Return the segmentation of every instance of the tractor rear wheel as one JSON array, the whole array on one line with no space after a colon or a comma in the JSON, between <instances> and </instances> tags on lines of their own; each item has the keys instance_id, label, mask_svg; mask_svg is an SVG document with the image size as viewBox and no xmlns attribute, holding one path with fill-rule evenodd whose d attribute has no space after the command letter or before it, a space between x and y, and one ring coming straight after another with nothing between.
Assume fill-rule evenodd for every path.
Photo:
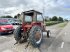
<instances>
[{"instance_id":1,"label":"tractor rear wheel","mask_svg":"<svg viewBox=\"0 0 70 52\"><path fill-rule=\"evenodd\" d=\"M42 29L38 26L33 26L29 34L29 39L31 43L34 47L39 47L41 43L43 38L43 34Z\"/></svg>"},{"instance_id":2,"label":"tractor rear wheel","mask_svg":"<svg viewBox=\"0 0 70 52\"><path fill-rule=\"evenodd\" d=\"M21 35L21 27L17 27L14 31L14 37L17 42L19 42L20 41L22 36Z\"/></svg>"}]
</instances>

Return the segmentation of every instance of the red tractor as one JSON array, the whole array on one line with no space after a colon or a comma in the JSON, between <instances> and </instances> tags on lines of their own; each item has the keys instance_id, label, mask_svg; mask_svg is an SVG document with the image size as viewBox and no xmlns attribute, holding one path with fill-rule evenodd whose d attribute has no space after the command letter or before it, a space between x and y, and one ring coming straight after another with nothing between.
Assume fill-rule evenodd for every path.
<instances>
[{"instance_id":1,"label":"red tractor","mask_svg":"<svg viewBox=\"0 0 70 52\"><path fill-rule=\"evenodd\" d=\"M16 30L15 28L14 35L15 39L17 43L25 42L28 41L35 47L41 46L39 45L41 44L43 37L43 31L46 31L47 33L47 37L49 37L49 31L45 30L44 19L42 15L43 14L39 12L34 10L32 10L28 11L22 12L20 17L22 20L22 25L20 25L19 28L18 26Z\"/></svg>"}]
</instances>

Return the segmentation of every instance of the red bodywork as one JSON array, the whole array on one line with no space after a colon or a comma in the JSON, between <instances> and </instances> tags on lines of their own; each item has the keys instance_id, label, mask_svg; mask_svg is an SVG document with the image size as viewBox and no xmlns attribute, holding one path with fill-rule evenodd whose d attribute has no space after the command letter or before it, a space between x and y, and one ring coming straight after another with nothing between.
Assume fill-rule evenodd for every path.
<instances>
[{"instance_id":1,"label":"red bodywork","mask_svg":"<svg viewBox=\"0 0 70 52\"><path fill-rule=\"evenodd\" d=\"M0 32L5 33L7 33L14 30L12 25L3 25L1 26L0 27Z\"/></svg>"},{"instance_id":2,"label":"red bodywork","mask_svg":"<svg viewBox=\"0 0 70 52\"><path fill-rule=\"evenodd\" d=\"M8 33L13 32L14 28L13 29L13 25L9 24L2 25L0 24L0 33ZM7 22L7 20L3 19L5 20L1 19L3 20L0 20L0 23L4 22Z\"/></svg>"},{"instance_id":3,"label":"red bodywork","mask_svg":"<svg viewBox=\"0 0 70 52\"><path fill-rule=\"evenodd\" d=\"M21 26L24 32L27 32L25 31L29 30L34 26L38 26L42 28L42 30L44 26L43 23L44 25L44 20L42 21L38 21L37 19L37 15L41 15L41 17L43 20L42 13L39 12L34 10L29 10L31 11L26 11L21 14L21 18L22 16L21 21L23 18L22 26ZM24 16L29 16L33 19L32 20L31 22L25 22L25 18L27 17Z\"/></svg>"},{"instance_id":4,"label":"red bodywork","mask_svg":"<svg viewBox=\"0 0 70 52\"><path fill-rule=\"evenodd\" d=\"M0 32L9 32L13 30L14 30L12 25L3 25L1 26L0 27Z\"/></svg>"},{"instance_id":5,"label":"red bodywork","mask_svg":"<svg viewBox=\"0 0 70 52\"><path fill-rule=\"evenodd\" d=\"M24 31L25 32L30 29L34 26L37 25L41 27L43 27L42 23L40 22L32 22L31 24L27 24L23 23L22 26L22 28Z\"/></svg>"}]
</instances>

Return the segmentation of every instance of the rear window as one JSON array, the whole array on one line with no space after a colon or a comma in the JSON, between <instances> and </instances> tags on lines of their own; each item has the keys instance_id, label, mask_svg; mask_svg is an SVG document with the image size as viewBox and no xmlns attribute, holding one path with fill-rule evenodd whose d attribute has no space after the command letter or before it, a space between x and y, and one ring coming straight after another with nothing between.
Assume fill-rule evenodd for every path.
<instances>
[{"instance_id":1,"label":"rear window","mask_svg":"<svg viewBox=\"0 0 70 52\"><path fill-rule=\"evenodd\" d=\"M25 16L25 22L32 22L32 17L30 16Z\"/></svg>"},{"instance_id":2,"label":"rear window","mask_svg":"<svg viewBox=\"0 0 70 52\"><path fill-rule=\"evenodd\" d=\"M11 23L9 21L4 19L0 19L0 25L9 25Z\"/></svg>"}]
</instances>

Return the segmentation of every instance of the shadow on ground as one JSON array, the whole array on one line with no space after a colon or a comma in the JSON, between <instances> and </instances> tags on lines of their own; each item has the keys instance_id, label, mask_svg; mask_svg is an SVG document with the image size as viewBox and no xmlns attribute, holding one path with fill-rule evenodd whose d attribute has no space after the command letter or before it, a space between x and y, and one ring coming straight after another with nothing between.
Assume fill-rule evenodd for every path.
<instances>
[{"instance_id":1,"label":"shadow on ground","mask_svg":"<svg viewBox=\"0 0 70 52\"><path fill-rule=\"evenodd\" d=\"M0 35L1 36L13 35L12 34L14 33L4 33Z\"/></svg>"},{"instance_id":2,"label":"shadow on ground","mask_svg":"<svg viewBox=\"0 0 70 52\"><path fill-rule=\"evenodd\" d=\"M44 52L42 51L46 52L48 47L50 47L50 46L54 40L56 38L54 37L49 37L51 38L44 37L41 45L39 48L41 52Z\"/></svg>"}]
</instances>

